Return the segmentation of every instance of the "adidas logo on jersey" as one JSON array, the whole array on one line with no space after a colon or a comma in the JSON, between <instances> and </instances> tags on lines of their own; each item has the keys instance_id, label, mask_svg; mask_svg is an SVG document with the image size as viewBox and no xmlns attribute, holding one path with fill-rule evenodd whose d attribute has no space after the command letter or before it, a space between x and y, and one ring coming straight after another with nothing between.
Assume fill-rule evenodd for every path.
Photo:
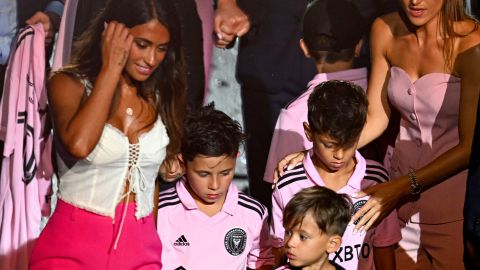
<instances>
[{"instance_id":1,"label":"adidas logo on jersey","mask_svg":"<svg viewBox=\"0 0 480 270\"><path fill-rule=\"evenodd\" d=\"M183 234L182 236L177 239L174 243L173 245L176 246L188 246L190 245L188 241Z\"/></svg>"}]
</instances>

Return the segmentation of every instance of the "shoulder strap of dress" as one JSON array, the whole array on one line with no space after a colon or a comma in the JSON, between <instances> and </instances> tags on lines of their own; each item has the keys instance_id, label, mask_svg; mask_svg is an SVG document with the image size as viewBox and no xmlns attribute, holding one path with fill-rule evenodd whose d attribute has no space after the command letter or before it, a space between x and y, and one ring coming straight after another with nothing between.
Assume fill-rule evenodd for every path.
<instances>
[{"instance_id":1,"label":"shoulder strap of dress","mask_svg":"<svg viewBox=\"0 0 480 270\"><path fill-rule=\"evenodd\" d=\"M91 82L85 77L81 77L80 80L81 82L84 86L87 97L88 96L91 94L93 86Z\"/></svg>"}]
</instances>

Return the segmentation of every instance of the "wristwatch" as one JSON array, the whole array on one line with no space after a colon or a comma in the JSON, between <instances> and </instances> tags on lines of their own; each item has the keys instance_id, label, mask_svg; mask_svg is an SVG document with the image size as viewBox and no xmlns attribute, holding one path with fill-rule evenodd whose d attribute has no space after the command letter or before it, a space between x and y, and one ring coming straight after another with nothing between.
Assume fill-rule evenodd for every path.
<instances>
[{"instance_id":1,"label":"wristwatch","mask_svg":"<svg viewBox=\"0 0 480 270\"><path fill-rule=\"evenodd\" d=\"M422 190L422 186L418 183L416 174L414 170L412 169L411 168L407 175L409 176L411 185L410 188L410 194L415 196L420 194Z\"/></svg>"}]
</instances>

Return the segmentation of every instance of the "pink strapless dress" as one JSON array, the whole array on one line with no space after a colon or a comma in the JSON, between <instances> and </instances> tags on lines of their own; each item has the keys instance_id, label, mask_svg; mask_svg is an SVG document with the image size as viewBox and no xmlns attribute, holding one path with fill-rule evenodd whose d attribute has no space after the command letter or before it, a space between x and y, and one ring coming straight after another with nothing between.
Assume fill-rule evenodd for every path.
<instances>
[{"instance_id":1,"label":"pink strapless dress","mask_svg":"<svg viewBox=\"0 0 480 270\"><path fill-rule=\"evenodd\" d=\"M408 174L409 168L420 169L445 152L459 143L458 125L461 79L452 75L441 73L432 73L424 75L415 81L411 81L409 75L402 69L398 67L391 67L391 75L388 86L388 97L390 102L401 114L400 128L393 153L389 170L392 179ZM438 224L461 220L463 219L463 207L465 194L467 171L464 171L423 192L418 200L404 205L398 210L399 218L405 222L409 221L415 223Z\"/></svg>"}]
</instances>

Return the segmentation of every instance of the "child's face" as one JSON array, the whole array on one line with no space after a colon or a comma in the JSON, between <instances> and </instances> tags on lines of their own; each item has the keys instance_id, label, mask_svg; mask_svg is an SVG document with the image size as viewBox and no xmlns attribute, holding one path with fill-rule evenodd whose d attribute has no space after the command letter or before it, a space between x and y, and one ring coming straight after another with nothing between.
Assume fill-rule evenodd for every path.
<instances>
[{"instance_id":1,"label":"child's face","mask_svg":"<svg viewBox=\"0 0 480 270\"><path fill-rule=\"evenodd\" d=\"M321 230L316 223L311 213L307 213L301 223L296 225L294 228L285 228L284 246L286 255L288 258L291 265L297 267L312 266L317 265L322 265L325 260L328 260L328 253L334 252L337 249L341 242L341 237L336 235L330 236Z\"/></svg>"},{"instance_id":2,"label":"child's face","mask_svg":"<svg viewBox=\"0 0 480 270\"><path fill-rule=\"evenodd\" d=\"M352 145L344 146L340 146L336 140L326 135L320 134L315 133L311 131L307 124L305 127L305 132L309 140L313 142L314 158L318 161L318 165L323 169L329 172L334 172L339 171L348 167L354 160L355 153L358 142L358 138Z\"/></svg>"},{"instance_id":3,"label":"child's face","mask_svg":"<svg viewBox=\"0 0 480 270\"><path fill-rule=\"evenodd\" d=\"M217 157L210 157L201 155L197 155L192 161L187 161L186 168L186 173L188 184L191 190L192 195L198 204L199 203L205 205L219 204L223 205L230 184L234 176L236 159L237 158L225 155Z\"/></svg>"}]
</instances>

